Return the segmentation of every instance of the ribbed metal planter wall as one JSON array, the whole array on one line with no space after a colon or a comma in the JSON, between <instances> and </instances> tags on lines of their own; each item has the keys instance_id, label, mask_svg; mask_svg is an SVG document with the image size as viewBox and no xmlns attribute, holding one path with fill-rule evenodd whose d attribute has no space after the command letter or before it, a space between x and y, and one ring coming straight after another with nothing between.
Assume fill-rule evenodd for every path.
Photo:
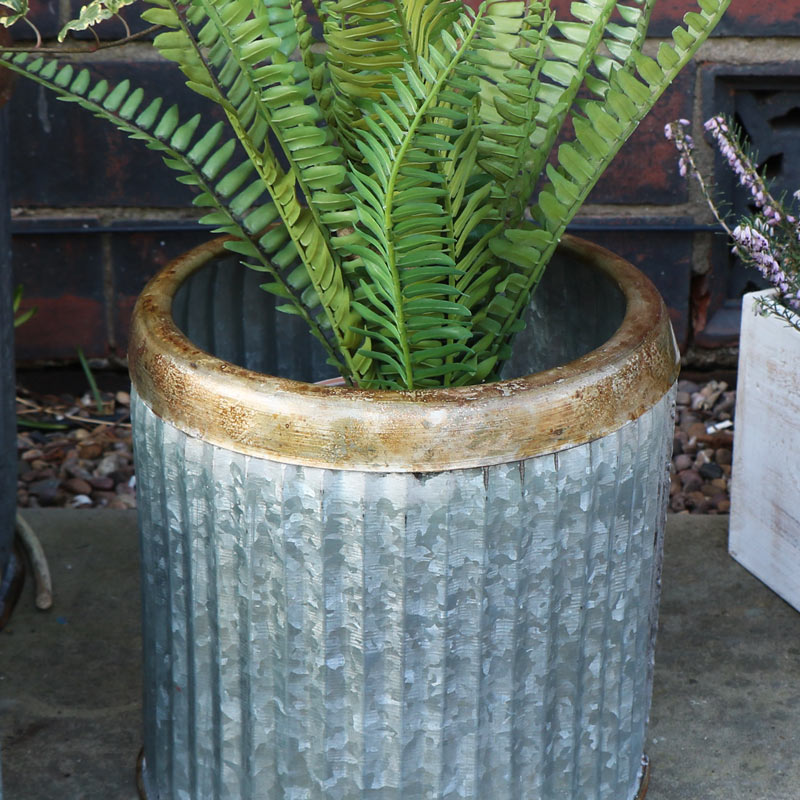
<instances>
[{"instance_id":1,"label":"ribbed metal planter wall","mask_svg":"<svg viewBox=\"0 0 800 800\"><path fill-rule=\"evenodd\" d=\"M520 341L515 374L555 367L541 374L477 389L425 393L425 397L310 386L247 373L233 363L254 366L245 341L259 320L235 302L229 266L200 267L207 250L171 267L141 298L132 332L133 413L144 576L145 751L144 786L149 800L457 800L631 800L642 791L642 757L650 697L676 357L666 312L652 289L630 266L574 241L566 246L531 314L560 350L555 357L537 343ZM275 347L313 377L318 357L298 338ZM544 309L572 285L584 287L584 308L562 305L551 318ZM224 378L211 418L200 401L217 378ZM163 320L170 307L194 345ZM308 436L308 421L317 418L323 445ZM237 326L218 322L225 307L234 309ZM218 362L195 345L223 354L234 363ZM634 287L616 287L621 273L634 277ZM405 419L405 437L385 420ZM650 314L645 323L632 321L632 309ZM247 395L240 378L268 399ZM595 426L586 434L576 432L586 418Z\"/></svg>"}]
</instances>

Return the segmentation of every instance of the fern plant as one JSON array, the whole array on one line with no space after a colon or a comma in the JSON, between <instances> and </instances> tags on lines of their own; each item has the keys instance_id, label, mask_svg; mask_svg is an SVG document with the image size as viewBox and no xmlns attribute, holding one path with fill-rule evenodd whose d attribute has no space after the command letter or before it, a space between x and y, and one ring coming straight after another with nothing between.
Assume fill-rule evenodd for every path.
<instances>
[{"instance_id":1,"label":"fern plant","mask_svg":"<svg viewBox=\"0 0 800 800\"><path fill-rule=\"evenodd\" d=\"M548 0L485 0L474 10L457 0L141 0L143 20L162 29L152 44L184 73L187 87L221 106L226 121L205 128L199 115L188 119L124 81L114 86L70 65L26 52L3 50L0 65L33 79L159 151L181 181L196 189L195 205L207 210L201 221L230 237L225 245L248 267L264 273L263 288L281 298L281 310L301 316L347 381L363 387L401 389L462 385L492 380L507 357L529 299L565 229L612 158L721 17L730 0L703 0L650 56L643 52L654 0L584 0L572 3L570 20L558 19ZM95 0L63 32L88 26L115 13L124 2ZM25 18L25 0L10 0L6 24Z\"/></svg>"}]
</instances>

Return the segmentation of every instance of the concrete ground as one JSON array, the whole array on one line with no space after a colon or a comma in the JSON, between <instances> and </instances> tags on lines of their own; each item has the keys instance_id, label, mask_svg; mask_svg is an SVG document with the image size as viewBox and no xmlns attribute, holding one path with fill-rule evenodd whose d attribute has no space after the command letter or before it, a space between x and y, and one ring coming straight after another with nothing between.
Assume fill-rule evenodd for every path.
<instances>
[{"instance_id":1,"label":"concrete ground","mask_svg":"<svg viewBox=\"0 0 800 800\"><path fill-rule=\"evenodd\" d=\"M647 800L797 800L800 796L800 615L727 556L725 517L673 516L668 525L654 696L648 750L653 767ZM135 512L31 510L25 514L43 541L52 568L56 602L51 612L36 612L30 580L9 626L0 635L0 752L3 760L4 800L136 800L135 762L140 743L140 689L138 563Z\"/></svg>"}]
</instances>

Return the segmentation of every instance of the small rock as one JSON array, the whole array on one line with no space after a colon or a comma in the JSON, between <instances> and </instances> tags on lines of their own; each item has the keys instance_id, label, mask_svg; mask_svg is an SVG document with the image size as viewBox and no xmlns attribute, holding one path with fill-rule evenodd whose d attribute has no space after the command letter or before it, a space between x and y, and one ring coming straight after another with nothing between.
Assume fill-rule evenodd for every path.
<instances>
[{"instance_id":1,"label":"small rock","mask_svg":"<svg viewBox=\"0 0 800 800\"><path fill-rule=\"evenodd\" d=\"M724 477L711 480L710 485L722 491L727 491L728 487L728 480Z\"/></svg>"},{"instance_id":2,"label":"small rock","mask_svg":"<svg viewBox=\"0 0 800 800\"><path fill-rule=\"evenodd\" d=\"M711 461L708 450L704 449L698 452L696 456L694 463L694 467L697 469Z\"/></svg>"},{"instance_id":3,"label":"small rock","mask_svg":"<svg viewBox=\"0 0 800 800\"><path fill-rule=\"evenodd\" d=\"M676 471L681 472L690 469L693 465L693 460L690 454L681 454L674 457L673 461Z\"/></svg>"},{"instance_id":4,"label":"small rock","mask_svg":"<svg viewBox=\"0 0 800 800\"><path fill-rule=\"evenodd\" d=\"M699 467L699 474L704 478L711 480L722 477L724 473L720 465L710 461Z\"/></svg>"},{"instance_id":5,"label":"small rock","mask_svg":"<svg viewBox=\"0 0 800 800\"><path fill-rule=\"evenodd\" d=\"M30 462L39 459L43 456L43 451L37 448L33 448L22 453L20 457L23 461Z\"/></svg>"},{"instance_id":6,"label":"small rock","mask_svg":"<svg viewBox=\"0 0 800 800\"><path fill-rule=\"evenodd\" d=\"M704 423L700 422L695 422L688 427L687 431L689 435L690 439L694 438L699 440L706 436L706 427Z\"/></svg>"},{"instance_id":7,"label":"small rock","mask_svg":"<svg viewBox=\"0 0 800 800\"><path fill-rule=\"evenodd\" d=\"M131 401L130 394L125 391L118 391L115 396L115 401L121 405L129 406Z\"/></svg>"},{"instance_id":8,"label":"small rock","mask_svg":"<svg viewBox=\"0 0 800 800\"><path fill-rule=\"evenodd\" d=\"M79 452L82 459L90 460L98 458L102 455L103 449L100 444L93 442L85 442L79 444Z\"/></svg>"},{"instance_id":9,"label":"small rock","mask_svg":"<svg viewBox=\"0 0 800 800\"><path fill-rule=\"evenodd\" d=\"M728 384L723 381L721 382L711 381L703 387L697 395L693 396L692 407L695 408L695 397L699 396L701 400L698 409L708 410L712 409L723 392L728 388Z\"/></svg>"},{"instance_id":10,"label":"small rock","mask_svg":"<svg viewBox=\"0 0 800 800\"><path fill-rule=\"evenodd\" d=\"M722 413L728 412L735 408L735 403L736 395L735 391L725 391L717 402L713 409L714 416L721 418Z\"/></svg>"},{"instance_id":11,"label":"small rock","mask_svg":"<svg viewBox=\"0 0 800 800\"><path fill-rule=\"evenodd\" d=\"M56 478L49 478L31 483L28 488L29 494L35 496L42 505L51 505L55 503L57 498L60 486L60 481Z\"/></svg>"},{"instance_id":12,"label":"small rock","mask_svg":"<svg viewBox=\"0 0 800 800\"><path fill-rule=\"evenodd\" d=\"M688 469L681 472L678 476L681 481L684 491L688 493L699 491L703 484L702 478L699 472L693 469Z\"/></svg>"},{"instance_id":13,"label":"small rock","mask_svg":"<svg viewBox=\"0 0 800 800\"><path fill-rule=\"evenodd\" d=\"M55 478L56 476L55 470L51 467L44 467L26 472L22 477L27 482L32 482Z\"/></svg>"},{"instance_id":14,"label":"small rock","mask_svg":"<svg viewBox=\"0 0 800 800\"><path fill-rule=\"evenodd\" d=\"M114 481L112 478L104 476L91 476L88 481L91 486L96 490L105 491L113 490L114 486Z\"/></svg>"},{"instance_id":15,"label":"small rock","mask_svg":"<svg viewBox=\"0 0 800 800\"><path fill-rule=\"evenodd\" d=\"M74 439L78 441L82 441L90 436L90 432L83 428L76 428L72 434Z\"/></svg>"},{"instance_id":16,"label":"small rock","mask_svg":"<svg viewBox=\"0 0 800 800\"><path fill-rule=\"evenodd\" d=\"M119 461L118 456L111 454L108 455L104 456L93 471L93 475L96 477L109 477L119 469Z\"/></svg>"},{"instance_id":17,"label":"small rock","mask_svg":"<svg viewBox=\"0 0 800 800\"><path fill-rule=\"evenodd\" d=\"M691 401L691 397L690 393L683 391L678 391L676 395L676 404L679 406L688 406Z\"/></svg>"},{"instance_id":18,"label":"small rock","mask_svg":"<svg viewBox=\"0 0 800 800\"><path fill-rule=\"evenodd\" d=\"M92 498L85 494L76 494L72 499L70 505L74 508L83 508L92 506Z\"/></svg>"},{"instance_id":19,"label":"small rock","mask_svg":"<svg viewBox=\"0 0 800 800\"><path fill-rule=\"evenodd\" d=\"M678 513L682 512L686 510L686 501L684 495L680 494L671 498L670 503L670 508L672 512Z\"/></svg>"},{"instance_id":20,"label":"small rock","mask_svg":"<svg viewBox=\"0 0 800 800\"><path fill-rule=\"evenodd\" d=\"M673 497L681 493L682 489L682 483L677 475L670 475L670 497Z\"/></svg>"},{"instance_id":21,"label":"small rock","mask_svg":"<svg viewBox=\"0 0 800 800\"><path fill-rule=\"evenodd\" d=\"M700 392L696 392L691 395L691 400L690 407L692 411L698 411L705 408L706 399Z\"/></svg>"},{"instance_id":22,"label":"small rock","mask_svg":"<svg viewBox=\"0 0 800 800\"><path fill-rule=\"evenodd\" d=\"M700 386L696 383L692 381L683 379L678 382L678 391L686 392L690 394L698 392L700 390Z\"/></svg>"},{"instance_id":23,"label":"small rock","mask_svg":"<svg viewBox=\"0 0 800 800\"><path fill-rule=\"evenodd\" d=\"M686 497L686 503L687 507L697 513L705 513L712 505L710 498L706 497L701 491L690 492Z\"/></svg>"},{"instance_id":24,"label":"small rock","mask_svg":"<svg viewBox=\"0 0 800 800\"><path fill-rule=\"evenodd\" d=\"M59 446L45 448L43 456L43 460L47 462L61 462L65 457L65 450Z\"/></svg>"},{"instance_id":25,"label":"small rock","mask_svg":"<svg viewBox=\"0 0 800 800\"><path fill-rule=\"evenodd\" d=\"M65 462L64 467L67 474L74 478L78 478L87 481L91 481L91 474L87 469L77 462Z\"/></svg>"},{"instance_id":26,"label":"small rock","mask_svg":"<svg viewBox=\"0 0 800 800\"><path fill-rule=\"evenodd\" d=\"M113 492L107 491L101 491L100 490L93 492L92 497L95 503L99 507L107 507L111 501L116 499L117 495Z\"/></svg>"},{"instance_id":27,"label":"small rock","mask_svg":"<svg viewBox=\"0 0 800 800\"><path fill-rule=\"evenodd\" d=\"M80 478L74 478L74 477L67 480L62 484L67 491L74 495L88 495L92 492L92 487L89 482Z\"/></svg>"},{"instance_id":28,"label":"small rock","mask_svg":"<svg viewBox=\"0 0 800 800\"><path fill-rule=\"evenodd\" d=\"M108 503L107 509L131 509L136 508L136 499L134 495L118 495Z\"/></svg>"},{"instance_id":29,"label":"small rock","mask_svg":"<svg viewBox=\"0 0 800 800\"><path fill-rule=\"evenodd\" d=\"M733 443L733 433L729 430L724 430L711 435L706 435L704 438L705 442L712 448L717 449L726 447L730 449Z\"/></svg>"},{"instance_id":30,"label":"small rock","mask_svg":"<svg viewBox=\"0 0 800 800\"><path fill-rule=\"evenodd\" d=\"M731 504L729 499L724 499L717 502L716 506L719 512L724 513L729 513Z\"/></svg>"},{"instance_id":31,"label":"small rock","mask_svg":"<svg viewBox=\"0 0 800 800\"><path fill-rule=\"evenodd\" d=\"M685 409L683 409L680 414L680 427L684 430L688 431L692 424L698 423L700 419L698 415L692 413Z\"/></svg>"},{"instance_id":32,"label":"small rock","mask_svg":"<svg viewBox=\"0 0 800 800\"><path fill-rule=\"evenodd\" d=\"M728 448L719 448L715 450L714 459L718 464L723 465L730 465L732 462L732 451Z\"/></svg>"},{"instance_id":33,"label":"small rock","mask_svg":"<svg viewBox=\"0 0 800 800\"><path fill-rule=\"evenodd\" d=\"M118 495L131 495L135 494L135 487L127 482L121 483L116 484L115 490Z\"/></svg>"}]
</instances>

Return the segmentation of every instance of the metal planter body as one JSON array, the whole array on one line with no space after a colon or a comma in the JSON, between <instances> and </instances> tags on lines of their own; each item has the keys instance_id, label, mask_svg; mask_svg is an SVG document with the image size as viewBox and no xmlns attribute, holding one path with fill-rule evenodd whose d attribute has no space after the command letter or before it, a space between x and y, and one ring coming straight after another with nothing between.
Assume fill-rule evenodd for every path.
<instances>
[{"instance_id":1,"label":"metal planter body","mask_svg":"<svg viewBox=\"0 0 800 800\"><path fill-rule=\"evenodd\" d=\"M606 272L596 273L597 250L570 243L565 260L538 297L544 308L579 277L590 283L580 336L568 336L571 308L557 310L563 324L534 309L570 367L555 367L531 380L412 397L315 387L246 374L256 390L278 392L264 407L252 397L236 412L229 381L215 408L223 422L206 432L190 378L222 367L183 339L184 368L170 346L148 344L146 314L158 314L158 286L142 295L132 334L133 407L144 577L145 749L144 782L149 799L369 800L634 798L640 790L643 747L650 696L676 357L663 306L653 297L646 329L663 328L635 359L647 388L605 397L605 406L626 406L627 422L581 441L571 418L588 402L599 429L621 411L608 411L574 370L598 359L596 345L608 346L603 382L623 388L631 343L630 310L639 301ZM211 270L185 265L173 273L165 302L195 342L247 364L248 356L229 352L231 339L244 343L246 334L226 334L222 349L209 340L201 315L236 306ZM465 405L480 404L495 423L518 424L541 403L563 410L561 430L546 422L507 432L517 450L504 460L470 415L448 422ZM338 432L327 446L309 444L303 421L317 412L314 404L354 401L367 407L346 426L333 410L320 424ZM552 352L522 343L514 370L552 368ZM409 417L407 439L380 427L386 407ZM253 452L261 413L275 428L263 456ZM191 273L212 288L213 300L186 299ZM444 429L443 450L462 454L456 469L441 468L435 444ZM183 396L188 407L171 415L158 392ZM520 405L505 418L494 400ZM304 341L285 344L295 354L310 353ZM226 362L222 377L244 373ZM247 313L236 316L252 334Z\"/></svg>"}]
</instances>

